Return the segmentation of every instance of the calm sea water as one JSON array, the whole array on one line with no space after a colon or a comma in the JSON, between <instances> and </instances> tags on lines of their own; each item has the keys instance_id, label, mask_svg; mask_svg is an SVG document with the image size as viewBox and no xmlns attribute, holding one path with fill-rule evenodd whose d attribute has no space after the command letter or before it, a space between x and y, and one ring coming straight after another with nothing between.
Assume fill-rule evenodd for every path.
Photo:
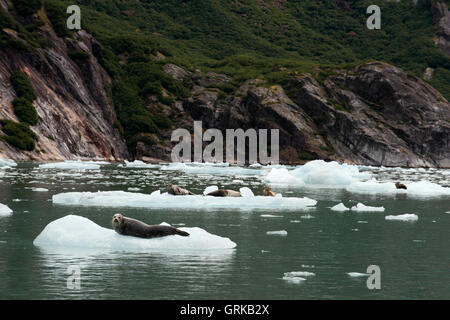
<instances>
[{"instance_id":1,"label":"calm sea water","mask_svg":"<svg viewBox=\"0 0 450 320\"><path fill-rule=\"evenodd\" d=\"M450 197L414 198L402 195L388 197L352 194L340 189L282 189L284 196L305 196L318 200L316 208L308 211L252 210L167 210L70 207L53 205L51 199L54 194L73 191L124 190L139 188L138 192L147 193L164 188L170 182L184 186L200 194L207 185L218 185L235 190L247 185L257 194L261 194L263 185L257 177L249 175L188 174L181 172L165 172L158 169L129 169L111 165L102 166L101 170L75 171L39 170L36 163L20 163L18 167L0 172L0 202L9 206L14 212L12 216L0 218L0 299L450 299ZM113 252L81 252L75 255L43 250L34 246L33 241L49 222L69 214L85 216L101 226L110 228L112 215L116 211L152 224L158 224L164 221L174 225L183 224L187 227L200 227L213 234L229 238L238 244L236 248L222 252L202 253L164 252L140 254ZM381 270L381 290L368 290L365 277L352 278L346 273L353 272L365 273L368 265L378 265ZM386 207L386 212L333 212L328 208L342 201L347 205L362 202L367 205ZM81 290L67 289L67 267L77 264L81 270ZM299 284L283 280L283 274L291 271L307 271L315 274ZM387 214L416 213L420 218L417 222L389 221L383 219ZM394 171L376 173L380 179L396 179L401 174ZM267 231L285 230L289 233L286 237L266 235ZM430 179L438 176L437 171L426 171L423 176ZM34 187L47 188L47 192L33 191ZM416 173L416 179L421 180L421 175ZM268 214L279 217L261 217Z\"/></svg>"}]
</instances>

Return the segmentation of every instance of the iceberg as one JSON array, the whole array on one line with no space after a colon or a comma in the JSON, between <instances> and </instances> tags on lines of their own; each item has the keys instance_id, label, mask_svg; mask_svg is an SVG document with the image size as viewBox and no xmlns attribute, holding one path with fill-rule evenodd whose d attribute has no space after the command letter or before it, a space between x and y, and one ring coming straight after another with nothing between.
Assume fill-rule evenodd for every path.
<instances>
[{"instance_id":1,"label":"iceberg","mask_svg":"<svg viewBox=\"0 0 450 320\"><path fill-rule=\"evenodd\" d=\"M290 272L284 273L284 276L297 277L302 277L315 276L315 273L306 271L292 271L294 272Z\"/></svg>"},{"instance_id":2,"label":"iceberg","mask_svg":"<svg viewBox=\"0 0 450 320\"><path fill-rule=\"evenodd\" d=\"M189 164L175 162L163 167L162 165L161 170L166 171L181 171L188 174L197 174L236 175L260 175L262 171L258 169L253 169L245 168L237 166L231 166L227 163L187 163Z\"/></svg>"},{"instance_id":3,"label":"iceberg","mask_svg":"<svg viewBox=\"0 0 450 320\"><path fill-rule=\"evenodd\" d=\"M92 161L87 162L83 162L80 160L75 161L69 160L62 162L48 163L39 165L39 169L49 169L70 170L96 170L100 169L100 164L92 162Z\"/></svg>"},{"instance_id":4,"label":"iceberg","mask_svg":"<svg viewBox=\"0 0 450 320\"><path fill-rule=\"evenodd\" d=\"M18 166L17 165L17 163L13 160L7 159L3 159L5 158L0 157L0 169L5 169Z\"/></svg>"},{"instance_id":5,"label":"iceberg","mask_svg":"<svg viewBox=\"0 0 450 320\"><path fill-rule=\"evenodd\" d=\"M269 231L265 233L268 235L274 235L283 236L287 236L287 234L288 234L286 230L282 230L278 231Z\"/></svg>"},{"instance_id":6,"label":"iceberg","mask_svg":"<svg viewBox=\"0 0 450 320\"><path fill-rule=\"evenodd\" d=\"M403 189L397 189L394 182L379 182L374 179L367 181L358 181L353 183L346 188L346 190L353 193L393 195L398 194L407 194L408 196L425 197L430 197L443 196L450 195L450 188L441 186L441 185L428 181L406 182L407 190Z\"/></svg>"},{"instance_id":7,"label":"iceberg","mask_svg":"<svg viewBox=\"0 0 450 320\"><path fill-rule=\"evenodd\" d=\"M80 248L91 249L104 249L114 251L147 252L161 250L206 250L229 249L235 248L236 244L228 238L218 236L209 233L203 229L196 227L190 228L184 227L179 229L189 233L191 236L185 237L176 235L159 238L147 239L125 236L118 234L114 230L102 227L87 218L75 215L68 215L49 223L33 242L35 246L44 248L55 247Z\"/></svg>"},{"instance_id":8,"label":"iceberg","mask_svg":"<svg viewBox=\"0 0 450 320\"><path fill-rule=\"evenodd\" d=\"M408 221L416 221L418 220L418 216L415 214L404 214L400 215L389 215L384 218L387 220L391 220Z\"/></svg>"},{"instance_id":9,"label":"iceberg","mask_svg":"<svg viewBox=\"0 0 450 320\"><path fill-rule=\"evenodd\" d=\"M167 193L161 193L159 189L150 194L146 194L122 191L88 192L76 192L60 193L52 196L52 200L54 204L65 205L86 206L109 207L119 208L128 207L154 208L163 209L215 209L219 208L242 209L258 209L289 210L302 209L316 205L318 201L305 197L301 198L291 197L267 197L263 196L225 197L215 197L199 195L173 196ZM209 186L207 189L212 190Z\"/></svg>"},{"instance_id":10,"label":"iceberg","mask_svg":"<svg viewBox=\"0 0 450 320\"><path fill-rule=\"evenodd\" d=\"M32 191L37 192L48 192L49 190L45 188L34 187L33 186Z\"/></svg>"},{"instance_id":11,"label":"iceberg","mask_svg":"<svg viewBox=\"0 0 450 320\"><path fill-rule=\"evenodd\" d=\"M350 272L346 274L351 277L365 277L367 276L368 278L369 274L365 273L353 272Z\"/></svg>"},{"instance_id":12,"label":"iceberg","mask_svg":"<svg viewBox=\"0 0 450 320\"><path fill-rule=\"evenodd\" d=\"M339 212L345 211L349 211L350 209L346 207L343 203L340 203L332 207L331 208L332 211L341 211Z\"/></svg>"},{"instance_id":13,"label":"iceberg","mask_svg":"<svg viewBox=\"0 0 450 320\"><path fill-rule=\"evenodd\" d=\"M160 168L160 165L153 164L142 162L144 161L137 160L130 162L126 160L124 161L126 169L127 168Z\"/></svg>"},{"instance_id":14,"label":"iceberg","mask_svg":"<svg viewBox=\"0 0 450 320\"><path fill-rule=\"evenodd\" d=\"M358 205L352 207L351 209L352 211L367 212L384 212L386 208L382 207L377 207L367 206L361 203L356 204Z\"/></svg>"},{"instance_id":15,"label":"iceberg","mask_svg":"<svg viewBox=\"0 0 450 320\"><path fill-rule=\"evenodd\" d=\"M13 212L9 207L5 205L0 203L0 217L6 217L12 215L12 211Z\"/></svg>"},{"instance_id":16,"label":"iceberg","mask_svg":"<svg viewBox=\"0 0 450 320\"><path fill-rule=\"evenodd\" d=\"M321 160L315 160L309 162L304 165L290 171L285 168L274 168L262 179L269 184L284 184L299 187L308 186L306 187L327 188L343 188L357 181L371 178L371 174L366 172L360 172L357 166L342 164L334 161L328 162Z\"/></svg>"}]
</instances>

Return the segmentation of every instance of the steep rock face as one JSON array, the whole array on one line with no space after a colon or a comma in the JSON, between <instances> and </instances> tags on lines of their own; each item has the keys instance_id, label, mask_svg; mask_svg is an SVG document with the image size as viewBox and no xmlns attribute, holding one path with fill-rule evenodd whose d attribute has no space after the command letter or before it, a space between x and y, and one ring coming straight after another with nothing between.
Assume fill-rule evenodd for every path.
<instances>
[{"instance_id":1,"label":"steep rock face","mask_svg":"<svg viewBox=\"0 0 450 320\"><path fill-rule=\"evenodd\" d=\"M38 49L28 46L27 51L20 51L10 48L0 48L0 118L18 121L14 113L12 102L16 96L10 81L10 77L13 72L19 70L27 74L34 88L37 98L33 103L39 116L39 123L31 128L39 138L35 152L27 152L17 149L0 140L0 155L7 158L20 159L47 160L85 158L94 158L112 160L128 158L128 153L126 146L119 133L113 126L116 116L112 102L108 97L106 90L111 86L111 80L91 52L100 44L84 31L80 31L75 35L75 39L65 40L57 37L51 27L43 26L41 32L48 41L49 46L44 49ZM89 59L76 62L69 57L69 52L82 51L89 54Z\"/></svg>"},{"instance_id":2,"label":"steep rock face","mask_svg":"<svg viewBox=\"0 0 450 320\"><path fill-rule=\"evenodd\" d=\"M450 56L450 12L448 6L443 2L437 2L432 5L431 9L431 13L434 20L437 21L437 31L435 35L434 40L435 45L439 48L445 53Z\"/></svg>"},{"instance_id":3,"label":"steep rock face","mask_svg":"<svg viewBox=\"0 0 450 320\"><path fill-rule=\"evenodd\" d=\"M317 158L342 161L358 164L371 165L425 167L450 167L450 105L442 95L422 80L407 74L400 69L384 63L372 62L348 71L340 71L319 83L310 74L292 75L284 86L267 86L262 80L250 80L243 84L234 94L219 98L218 90L210 87L195 86L191 97L181 106L188 114L182 119L203 120L203 128L217 128L225 132L227 128L258 129L280 129L280 159L282 163L298 163Z\"/></svg>"}]
</instances>

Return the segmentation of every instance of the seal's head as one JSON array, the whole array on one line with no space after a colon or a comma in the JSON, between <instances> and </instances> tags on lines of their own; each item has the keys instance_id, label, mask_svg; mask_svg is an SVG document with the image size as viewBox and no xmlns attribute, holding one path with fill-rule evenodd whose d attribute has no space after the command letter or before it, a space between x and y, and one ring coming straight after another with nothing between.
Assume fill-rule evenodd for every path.
<instances>
[{"instance_id":1,"label":"seal's head","mask_svg":"<svg viewBox=\"0 0 450 320\"><path fill-rule=\"evenodd\" d=\"M112 225L115 231L116 229L116 231L120 230L123 223L124 218L122 214L116 213L118 214L114 214L112 221Z\"/></svg>"}]
</instances>

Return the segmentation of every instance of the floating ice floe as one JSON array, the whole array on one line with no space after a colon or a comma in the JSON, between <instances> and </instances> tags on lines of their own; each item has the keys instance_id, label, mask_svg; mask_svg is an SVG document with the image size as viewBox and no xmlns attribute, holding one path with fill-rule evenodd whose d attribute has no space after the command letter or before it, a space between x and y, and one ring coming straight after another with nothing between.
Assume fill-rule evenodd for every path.
<instances>
[{"instance_id":1,"label":"floating ice floe","mask_svg":"<svg viewBox=\"0 0 450 320\"><path fill-rule=\"evenodd\" d=\"M0 217L6 217L12 215L12 211L13 212L9 207L5 205L0 203Z\"/></svg>"},{"instance_id":2,"label":"floating ice floe","mask_svg":"<svg viewBox=\"0 0 450 320\"><path fill-rule=\"evenodd\" d=\"M49 190L45 188L33 187L31 190L35 192L48 192Z\"/></svg>"},{"instance_id":3,"label":"floating ice floe","mask_svg":"<svg viewBox=\"0 0 450 320\"><path fill-rule=\"evenodd\" d=\"M304 165L292 170L287 170L286 168L272 169L267 175L263 177L264 182L271 184L278 185L282 184L300 187L337 188L344 188L354 182L371 178L371 174L366 172L360 172L357 166L344 164L340 164L334 161L330 162L326 162L322 160L315 160L309 162Z\"/></svg>"},{"instance_id":4,"label":"floating ice floe","mask_svg":"<svg viewBox=\"0 0 450 320\"><path fill-rule=\"evenodd\" d=\"M102 227L87 218L75 215L69 215L49 223L33 242L35 246L48 248L49 247L58 247L94 249L105 249L113 251L147 252L161 250L207 250L228 249L235 248L236 244L228 238L218 236L209 233L203 229L197 227L180 229L191 234L187 237L175 235L158 238L148 239L120 235L113 230Z\"/></svg>"},{"instance_id":5,"label":"floating ice floe","mask_svg":"<svg viewBox=\"0 0 450 320\"><path fill-rule=\"evenodd\" d=\"M258 169L245 168L237 166L231 166L227 163L195 163L170 163L169 165L160 167L162 171L180 171L184 172L188 174L207 174L230 175L260 175L262 171Z\"/></svg>"},{"instance_id":6,"label":"floating ice floe","mask_svg":"<svg viewBox=\"0 0 450 320\"><path fill-rule=\"evenodd\" d=\"M404 183L407 187L407 189L397 189L394 182L380 182L374 179L367 181L358 181L353 183L346 188L346 190L353 193L394 195L397 194L407 194L408 196L427 197L432 197L450 195L450 188L441 186L441 185L427 181L409 182Z\"/></svg>"},{"instance_id":7,"label":"floating ice floe","mask_svg":"<svg viewBox=\"0 0 450 320\"><path fill-rule=\"evenodd\" d=\"M0 169L7 169L12 167L16 167L17 165L17 163L13 160L7 159L3 159L5 158L0 157Z\"/></svg>"},{"instance_id":8,"label":"floating ice floe","mask_svg":"<svg viewBox=\"0 0 450 320\"><path fill-rule=\"evenodd\" d=\"M160 168L160 165L146 163L142 161L138 160L136 160L132 162L125 160L125 167L128 168Z\"/></svg>"},{"instance_id":9,"label":"floating ice floe","mask_svg":"<svg viewBox=\"0 0 450 320\"><path fill-rule=\"evenodd\" d=\"M350 272L346 274L351 277L365 277L370 275L366 273L364 273L354 272Z\"/></svg>"},{"instance_id":10,"label":"floating ice floe","mask_svg":"<svg viewBox=\"0 0 450 320\"><path fill-rule=\"evenodd\" d=\"M387 220L391 220L408 221L416 221L418 220L418 216L415 214L404 214L400 215L389 215L384 218Z\"/></svg>"},{"instance_id":11,"label":"floating ice floe","mask_svg":"<svg viewBox=\"0 0 450 320\"><path fill-rule=\"evenodd\" d=\"M345 211L349 211L350 209L346 207L343 203L340 203L332 207L331 208L332 211L341 211L339 212Z\"/></svg>"},{"instance_id":12,"label":"floating ice floe","mask_svg":"<svg viewBox=\"0 0 450 320\"><path fill-rule=\"evenodd\" d=\"M283 236L287 236L287 234L288 234L286 230L282 230L278 231L269 231L265 233L268 235L274 235Z\"/></svg>"},{"instance_id":13,"label":"floating ice floe","mask_svg":"<svg viewBox=\"0 0 450 320\"><path fill-rule=\"evenodd\" d=\"M367 206L361 203L356 204L358 205L352 207L351 209L352 211L367 212L384 212L386 208L382 207L377 207Z\"/></svg>"},{"instance_id":14,"label":"floating ice floe","mask_svg":"<svg viewBox=\"0 0 450 320\"><path fill-rule=\"evenodd\" d=\"M67 205L87 206L110 207L133 207L171 209L214 209L219 208L242 209L262 209L285 210L303 209L317 205L317 201L309 198L253 196L252 191L241 188L242 197L217 197L198 195L175 196L167 193L162 193L158 190L150 194L134 193L122 191L88 192L72 192L53 195L52 199L54 204ZM218 188L214 186L206 188L205 192L210 190L213 191Z\"/></svg>"},{"instance_id":15,"label":"floating ice floe","mask_svg":"<svg viewBox=\"0 0 450 320\"><path fill-rule=\"evenodd\" d=\"M100 164L92 162L93 161L84 162L80 160L75 161L71 160L69 160L62 162L48 163L39 165L39 169L50 169L71 170L96 170L100 169Z\"/></svg>"},{"instance_id":16,"label":"floating ice floe","mask_svg":"<svg viewBox=\"0 0 450 320\"><path fill-rule=\"evenodd\" d=\"M289 282L294 283L300 283L307 280L306 279L305 277L314 276L315 276L315 273L304 271L292 271L294 272L290 272L284 273L284 274L282 279Z\"/></svg>"}]
</instances>

